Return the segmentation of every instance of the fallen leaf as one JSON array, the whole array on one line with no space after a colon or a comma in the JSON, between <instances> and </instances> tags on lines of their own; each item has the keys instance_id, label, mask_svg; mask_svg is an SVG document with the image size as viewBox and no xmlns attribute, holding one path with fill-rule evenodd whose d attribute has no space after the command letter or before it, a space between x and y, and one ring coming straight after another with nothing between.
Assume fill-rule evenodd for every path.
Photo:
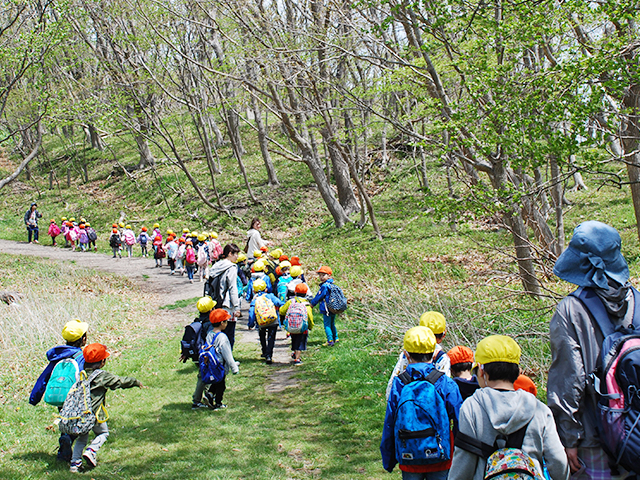
<instances>
[{"instance_id":1,"label":"fallen leaf","mask_svg":"<svg viewBox=\"0 0 640 480\"><path fill-rule=\"evenodd\" d=\"M168 449L163 447L162 450L166 452L170 451Z\"/></svg>"}]
</instances>

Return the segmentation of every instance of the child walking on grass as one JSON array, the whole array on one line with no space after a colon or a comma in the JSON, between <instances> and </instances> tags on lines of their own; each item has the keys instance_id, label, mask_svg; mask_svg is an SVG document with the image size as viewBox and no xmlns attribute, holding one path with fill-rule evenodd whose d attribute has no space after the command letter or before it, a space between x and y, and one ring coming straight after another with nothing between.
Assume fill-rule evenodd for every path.
<instances>
[{"instance_id":1,"label":"child walking on grass","mask_svg":"<svg viewBox=\"0 0 640 480\"><path fill-rule=\"evenodd\" d=\"M335 323L336 314L329 311L326 304L326 300L333 282L332 273L332 269L327 266L321 266L317 271L321 283L319 292L317 294L310 302L311 306L314 307L320 303L320 312L323 316L324 325L327 341L323 346L334 346L335 343L339 341L338 335Z\"/></svg>"},{"instance_id":2,"label":"child walking on grass","mask_svg":"<svg viewBox=\"0 0 640 480\"><path fill-rule=\"evenodd\" d=\"M309 331L313 328L314 324L313 319L312 308L306 298L308 290L307 286L302 283L295 286L295 297L286 302L279 310L280 316L284 318L284 325L291 338L292 357L295 365L302 365L301 352L306 350Z\"/></svg>"},{"instance_id":3,"label":"child walking on grass","mask_svg":"<svg viewBox=\"0 0 640 480\"><path fill-rule=\"evenodd\" d=\"M114 390L120 388L124 389L135 387L142 388L142 384L136 379L132 377L121 377L102 370L110 354L105 345L95 343L86 346L83 353L85 362L84 369L89 378L94 372L98 372L91 382L90 387L92 412L96 415L96 422L92 430L96 436L87 449L83 452L88 442L88 434L80 435L76 440L71 461L70 472L76 473L83 470L83 458L86 463L86 469L91 469L97 466L97 453L108 438L109 432L106 421L108 416L105 406L105 401L107 389Z\"/></svg>"}]
</instances>

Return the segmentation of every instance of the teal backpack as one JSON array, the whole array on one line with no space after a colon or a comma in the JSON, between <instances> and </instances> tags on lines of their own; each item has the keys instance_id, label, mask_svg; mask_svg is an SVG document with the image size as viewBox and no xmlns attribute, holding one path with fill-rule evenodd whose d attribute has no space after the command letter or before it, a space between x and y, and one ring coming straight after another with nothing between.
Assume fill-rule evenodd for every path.
<instances>
[{"instance_id":1,"label":"teal backpack","mask_svg":"<svg viewBox=\"0 0 640 480\"><path fill-rule=\"evenodd\" d=\"M61 407L64 403L69 391L78 379L80 370L77 361L83 353L80 351L71 357L59 361L55 366L48 381L44 395L44 401L48 404L55 406Z\"/></svg>"}]
</instances>

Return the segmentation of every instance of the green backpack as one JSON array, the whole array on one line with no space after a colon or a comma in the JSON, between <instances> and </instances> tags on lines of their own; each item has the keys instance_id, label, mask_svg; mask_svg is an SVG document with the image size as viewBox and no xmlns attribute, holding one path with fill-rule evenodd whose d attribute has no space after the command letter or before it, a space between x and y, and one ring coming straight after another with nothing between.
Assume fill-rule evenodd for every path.
<instances>
[{"instance_id":1,"label":"green backpack","mask_svg":"<svg viewBox=\"0 0 640 480\"><path fill-rule=\"evenodd\" d=\"M48 404L59 407L63 405L69 391L79 378L80 371L77 359L81 357L83 353L80 351L70 357L59 361L55 366L48 381L44 395L44 401Z\"/></svg>"}]
</instances>

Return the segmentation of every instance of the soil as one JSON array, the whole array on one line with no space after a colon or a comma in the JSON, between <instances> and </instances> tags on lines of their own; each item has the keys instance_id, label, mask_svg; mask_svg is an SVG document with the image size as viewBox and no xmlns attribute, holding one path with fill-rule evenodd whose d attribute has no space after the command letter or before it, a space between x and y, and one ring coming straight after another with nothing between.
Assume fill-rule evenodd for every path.
<instances>
[{"instance_id":1,"label":"soil","mask_svg":"<svg viewBox=\"0 0 640 480\"><path fill-rule=\"evenodd\" d=\"M72 251L68 248L53 247L49 245L31 244L0 239L0 252L15 255L28 255L59 262L70 262L82 267L99 270L127 277L145 291L151 294L152 302L158 309L156 319L160 318L162 323L174 326L178 322L182 325L189 322L194 310L193 306L185 307L182 311L159 309L163 306L174 304L181 300L186 300L201 296L203 291L203 284L196 279L192 285L186 276L171 275L166 261L161 268L156 268L154 258L150 257L113 258L109 255L91 252ZM273 371L269 376L269 382L264 389L269 393L277 393L297 385L297 381L293 376L295 369L292 364L290 345L284 330L278 330L273 356ZM252 353L259 357L260 349L257 330L248 330L246 326L249 306L247 302L242 300L242 318L237 322L236 335L236 342L255 346ZM290 368L283 368L286 364Z\"/></svg>"}]
</instances>

